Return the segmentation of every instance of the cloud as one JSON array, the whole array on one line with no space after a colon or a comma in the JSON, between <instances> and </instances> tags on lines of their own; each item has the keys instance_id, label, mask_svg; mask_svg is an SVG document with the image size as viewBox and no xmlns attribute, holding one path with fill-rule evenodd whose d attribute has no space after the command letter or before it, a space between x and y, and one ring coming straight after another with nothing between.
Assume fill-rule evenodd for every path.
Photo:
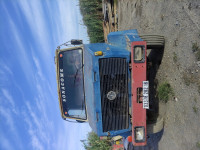
<instances>
[{"instance_id":1,"label":"cloud","mask_svg":"<svg viewBox=\"0 0 200 150\"><path fill-rule=\"evenodd\" d=\"M32 117L31 119L30 116L26 115L30 113L27 113L23 112L25 113L23 113L24 121L27 123L28 127L28 131L27 131L30 137L30 143L32 148L33 146L33 150L34 149L44 150L45 149L42 142L39 138L40 138L40 132L41 130L34 126L32 121ZM36 122L40 121L36 119L37 120L33 120ZM34 114L30 115L33 116L33 115ZM39 125L42 126L42 125L43 124Z\"/></svg>"},{"instance_id":2,"label":"cloud","mask_svg":"<svg viewBox=\"0 0 200 150\"><path fill-rule=\"evenodd\" d=\"M28 25L26 29L27 34L28 33L27 37L23 37L21 40L25 43L26 49L30 50L35 52L40 60L48 71L51 70L53 62L53 54L55 53L50 52L53 50L52 45L52 37L54 37L54 33L50 28L50 21L48 16L54 15L53 16L55 19L55 15L51 13L47 15L46 9L46 5L44 1L39 0L29 1L31 2L24 0L20 0L16 2L17 6L17 8L15 5L16 10L21 12L20 17L21 18L25 18L23 21L23 25L22 25L17 28L23 28L23 26ZM20 33L24 35L24 31ZM19 37L19 32L17 34ZM32 57L27 57L30 58Z\"/></svg>"},{"instance_id":3,"label":"cloud","mask_svg":"<svg viewBox=\"0 0 200 150\"><path fill-rule=\"evenodd\" d=\"M8 132L12 134L12 140L14 139L13 143L15 143L16 145L16 142L18 146L21 150L23 146L22 147L22 143L17 130L16 127L14 120L15 122L16 120L13 116L10 110L8 109L10 108L5 108L1 106L0 107L0 116L4 118L6 125L7 123L7 128L5 128L9 131ZM6 145L5 146L8 144L6 143L5 143ZM13 144L11 145L15 146Z\"/></svg>"},{"instance_id":4,"label":"cloud","mask_svg":"<svg viewBox=\"0 0 200 150\"><path fill-rule=\"evenodd\" d=\"M48 39L50 36L50 34L47 27L48 27L48 25L45 17L44 14L42 2L41 0L35 0L30 2L28 1L20 0L18 1L19 7L22 11L26 18L26 20L29 26L34 37L35 41L38 41L40 44L41 49L39 50L47 55L51 54L49 52L50 47L48 45L50 44Z\"/></svg>"},{"instance_id":5,"label":"cloud","mask_svg":"<svg viewBox=\"0 0 200 150\"><path fill-rule=\"evenodd\" d=\"M13 150L16 149L11 146L12 144L10 141L1 134L0 135L0 139L1 143L0 148L7 150Z\"/></svg>"},{"instance_id":6,"label":"cloud","mask_svg":"<svg viewBox=\"0 0 200 150\"><path fill-rule=\"evenodd\" d=\"M54 2L50 1L47 0L45 1L48 7L48 12L53 13L52 15L56 16L60 16L58 17L53 17L52 20L54 26L53 30L54 30L51 35L54 39L56 46L57 46L65 42L69 41L73 38L78 38L79 36L79 27L78 29L79 23L78 21L79 15L77 10L78 6L78 1L76 0L70 1L72 0L57 0L53 6L52 3ZM56 10L57 11L52 11L52 10Z\"/></svg>"},{"instance_id":7,"label":"cloud","mask_svg":"<svg viewBox=\"0 0 200 150\"><path fill-rule=\"evenodd\" d=\"M8 92L6 89L1 89L2 92L5 98L4 101L8 101L11 105L11 107L15 107L15 105L12 97Z\"/></svg>"},{"instance_id":8,"label":"cloud","mask_svg":"<svg viewBox=\"0 0 200 150\"><path fill-rule=\"evenodd\" d=\"M48 122L45 121L43 117L43 114L39 114L41 113L39 110L39 113L37 107L32 108L29 102L26 102L26 106L27 110L23 112L23 114L24 120L27 125L28 128L27 133L29 134L31 147L33 147L33 149L37 149L42 150L46 149L45 146L49 144L50 146L50 142L49 141L51 137L49 134L50 131L48 127Z\"/></svg>"},{"instance_id":9,"label":"cloud","mask_svg":"<svg viewBox=\"0 0 200 150\"><path fill-rule=\"evenodd\" d=\"M69 129L70 131L69 125L68 127L69 124L65 122L61 122L63 123L57 125L57 131L55 137L56 135L56 138L54 142L53 143L54 148L60 150L69 149L68 146L72 144L68 142L70 141L67 139L73 138L72 135L69 134ZM70 149L74 149L74 146L73 148L71 147Z\"/></svg>"},{"instance_id":10,"label":"cloud","mask_svg":"<svg viewBox=\"0 0 200 150\"><path fill-rule=\"evenodd\" d=\"M1 102L6 99L6 103L11 106L8 108L0 104L0 115L5 121L7 128L12 131L14 136L9 140L1 140L5 142L3 147L8 147L9 142L16 139L16 143L20 143L18 149L22 149L27 146L26 142L22 147L21 143L30 139L30 146L34 149L46 150L47 149L80 149L81 145L80 140L87 129L84 125L69 123L62 120L60 116L59 107L56 92L56 87L55 70L53 62L53 55L52 51L55 45L79 36L77 28L77 9L74 9L75 5L74 1L67 0L49 1L35 0L29 2L25 0L20 0L15 3L13 12L17 11L17 17L12 15L10 8L4 6L5 14L10 34L6 35L12 40L10 42L15 49L8 49L7 51L11 50L10 53L14 54L14 60L11 60L3 55L5 62L0 60L0 75L4 84L0 84L2 96L1 98ZM45 10L48 9L48 14L52 20L50 26ZM22 131L19 131L18 124L26 128ZM11 92L9 88L13 88L16 92ZM15 112L15 117L10 113L7 112ZM15 75L20 71L20 77ZM53 2L56 6L51 6ZM26 23L29 25L27 30ZM23 137L28 139L19 139ZM8 86L7 83L12 84ZM28 137L25 136L27 133Z\"/></svg>"},{"instance_id":11,"label":"cloud","mask_svg":"<svg viewBox=\"0 0 200 150\"><path fill-rule=\"evenodd\" d=\"M78 32L78 26L77 17L78 15L76 10L74 1L65 0L51 1L47 1L35 0L30 2L22 0L19 0L16 7L19 12L19 9L22 13L21 17L25 16L25 22L27 22L30 32L33 37L34 41L27 41L27 45L26 49L31 49L33 47L33 52L37 52L38 58L48 71L52 71L53 65L53 58L54 52L52 53L57 46L61 44L74 38L78 38L79 33ZM20 37L18 32L15 37L20 48L23 49L19 39ZM46 15L47 11L50 14ZM24 41L27 39L21 39ZM32 61L35 61L34 57ZM31 45L35 44L34 47ZM15 30L17 29L12 28Z\"/></svg>"},{"instance_id":12,"label":"cloud","mask_svg":"<svg viewBox=\"0 0 200 150\"><path fill-rule=\"evenodd\" d=\"M48 109L46 104L43 98L43 96L39 95L38 96L38 97L34 99L35 103L36 104L31 104L28 102L26 102L26 109L23 114L23 117L27 125L28 129L27 131L30 137L30 143L32 148L33 146L33 149L37 149L41 150L46 149L44 150L52 149L56 149L63 150L68 148L69 144L70 144L67 139L69 139L70 135L69 134L69 130L73 129L65 122L59 119L52 119L55 121L53 122L48 119L53 117L48 113ZM41 87L39 88L37 89L41 89ZM54 112L56 112L55 109ZM77 143L74 144L77 145Z\"/></svg>"},{"instance_id":13,"label":"cloud","mask_svg":"<svg viewBox=\"0 0 200 150\"><path fill-rule=\"evenodd\" d=\"M30 84L32 82L31 80L33 77L33 72L28 68L33 68L31 63L30 62L29 57L30 57L27 52L27 49L25 47L24 42L22 38L19 33L18 29L15 25L13 21L10 17L8 17L9 23L11 28L10 28L13 34L14 42L15 40L16 48L18 49L16 57L17 58L19 59L18 63L19 62L24 73L27 80Z\"/></svg>"},{"instance_id":14,"label":"cloud","mask_svg":"<svg viewBox=\"0 0 200 150\"><path fill-rule=\"evenodd\" d=\"M42 150L45 149L52 149L52 146L56 136L54 135L56 131L55 128L55 123L51 120L55 120L54 116L55 110L52 110L52 107L56 107L55 106L54 102L51 101L52 95L51 97L50 85L48 81L44 76L43 71L42 73L41 65L39 61L35 55L33 55L33 57L34 63L36 67L35 82L34 81L35 95L31 101L26 101L25 104L26 108L24 112L23 111L23 116L28 128L28 133L30 137L31 142L30 143L33 148Z\"/></svg>"},{"instance_id":15,"label":"cloud","mask_svg":"<svg viewBox=\"0 0 200 150\"><path fill-rule=\"evenodd\" d=\"M61 25L62 33L60 34L66 37L62 37L62 39L71 40L71 39L74 35L76 36L78 32L77 31L77 26L78 22L76 22L76 16L77 18L76 9L72 6L75 5L71 2L67 1L59 1L58 6L58 11L60 16L59 19L60 19L59 22Z\"/></svg>"},{"instance_id":16,"label":"cloud","mask_svg":"<svg viewBox=\"0 0 200 150\"><path fill-rule=\"evenodd\" d=\"M36 135L30 131L28 132L30 133L32 137L32 141L31 141L33 146L35 146L33 148L37 150L44 150L44 147L43 146Z\"/></svg>"},{"instance_id":17,"label":"cloud","mask_svg":"<svg viewBox=\"0 0 200 150\"><path fill-rule=\"evenodd\" d=\"M48 119L52 117L47 115L48 110L48 106L45 104L46 100L51 98L47 93L51 93L47 90L51 88L43 88L50 84L48 82L44 77L42 80L43 74L40 63L37 57L33 54L33 61L35 65L35 69L34 80L32 80L32 88L36 90L35 92L35 96L29 98L31 101L27 100L24 95L24 91L21 88L16 82L14 77L15 77L13 73L9 67L5 65L2 70L1 75L5 76L7 73L10 74L9 82L11 82L13 87L8 90L6 86L0 89L1 95L1 102L0 111L0 115L6 120L5 123L10 131L14 135L9 141L16 139L15 141L19 141L18 147L21 147L18 149L23 149L21 144L20 138L18 132L18 127L16 124L20 123L23 126L24 125L28 127L27 130L21 131L23 132L19 134L28 134L30 138L30 144L33 149L41 149L39 150L47 149L51 149L51 142L54 138L53 126L53 122ZM12 89L18 89L22 97L20 99L25 104L21 110L19 104L14 101L12 94L9 90ZM20 116L20 119L23 119L24 121L20 120L20 122L16 118ZM16 115L11 115L13 111ZM15 95L15 98L20 98L19 97ZM28 93L25 93L27 97ZM2 133L3 135L6 133ZM10 132L9 135L10 137Z\"/></svg>"},{"instance_id":18,"label":"cloud","mask_svg":"<svg viewBox=\"0 0 200 150\"><path fill-rule=\"evenodd\" d=\"M1 97L1 101L7 102L9 107L12 111L13 112L16 114L14 115L18 115L19 114L16 108L15 103L11 95L8 91L9 90L7 90L3 88L1 90L3 97Z\"/></svg>"},{"instance_id":19,"label":"cloud","mask_svg":"<svg viewBox=\"0 0 200 150\"><path fill-rule=\"evenodd\" d=\"M39 59L33 54L33 61L36 67L36 72L39 77L39 79L44 80L45 80L42 70L42 67L41 67Z\"/></svg>"},{"instance_id":20,"label":"cloud","mask_svg":"<svg viewBox=\"0 0 200 150\"><path fill-rule=\"evenodd\" d=\"M45 115L47 111L48 110L42 110L41 112L41 108L38 108L38 105L33 104L31 104L28 102L26 102L26 108L27 110L23 113L24 119L28 126L28 133L30 137L32 147L42 150L43 149L51 149L48 147L50 147L53 135L52 135L53 133L51 129L52 129L52 122L48 120L47 116ZM42 99L38 100L42 102L44 100ZM35 99L35 101L39 101L37 100ZM47 148L44 147L48 146L47 147ZM34 107L32 106L34 105Z\"/></svg>"},{"instance_id":21,"label":"cloud","mask_svg":"<svg viewBox=\"0 0 200 150\"><path fill-rule=\"evenodd\" d=\"M8 33L5 37L6 40L4 41L8 41L9 39L9 43L4 43L5 47L4 48L6 49L5 53L2 53L2 60L1 62L2 66L0 66L1 67L5 70L6 73L10 73L10 75L13 75L12 70L8 67L5 65L8 64L8 66L13 66L15 67L14 70L20 72L21 72L21 68L22 69L26 79L31 83L31 80L30 80L33 76L33 74L31 70L27 70L28 68L32 68L32 65L30 61L29 60L30 56L27 51L27 40L25 36L23 35L25 32L24 28L20 28L19 26L20 23L21 25L21 21L19 21L18 20L19 24L15 22L17 21L15 20L18 17L13 17L9 10L11 8L6 7L6 6L3 2L2 6L2 10L6 13L4 13L4 17L6 18L5 22L6 26L6 29ZM7 52L11 54L13 55L5 55ZM16 12L17 16L19 16L19 11ZM5 72L1 72L2 75ZM21 20L21 17L17 19L19 19ZM7 78L9 77L4 77Z\"/></svg>"},{"instance_id":22,"label":"cloud","mask_svg":"<svg viewBox=\"0 0 200 150\"><path fill-rule=\"evenodd\" d=\"M5 70L6 73L12 75L13 75L13 73L10 68L6 65L4 64L3 66L3 62L0 63L0 67L2 70L0 71Z\"/></svg>"},{"instance_id":23,"label":"cloud","mask_svg":"<svg viewBox=\"0 0 200 150\"><path fill-rule=\"evenodd\" d=\"M11 70L7 65L3 63L4 62L0 60L0 87L2 87L6 85L8 85L8 83L10 79L11 76L13 76L13 72Z\"/></svg>"},{"instance_id":24,"label":"cloud","mask_svg":"<svg viewBox=\"0 0 200 150\"><path fill-rule=\"evenodd\" d=\"M8 125L12 132L16 132L14 122L14 120L11 114L11 110L10 112L8 108L3 108L5 107L0 106L0 115L3 116L6 123Z\"/></svg>"}]
</instances>

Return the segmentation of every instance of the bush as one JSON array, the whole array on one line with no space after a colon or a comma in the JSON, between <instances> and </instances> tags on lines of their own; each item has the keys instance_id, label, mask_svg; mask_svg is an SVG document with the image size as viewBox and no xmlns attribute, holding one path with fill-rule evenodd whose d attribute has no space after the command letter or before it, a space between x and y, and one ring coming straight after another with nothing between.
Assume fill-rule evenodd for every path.
<instances>
[{"instance_id":1,"label":"bush","mask_svg":"<svg viewBox=\"0 0 200 150\"><path fill-rule=\"evenodd\" d=\"M88 37L89 35L90 41L91 43L95 43L104 42L103 25L102 5L102 1L100 0L79 0L81 14L83 15L83 20L84 24L87 26Z\"/></svg>"},{"instance_id":2,"label":"bush","mask_svg":"<svg viewBox=\"0 0 200 150\"><path fill-rule=\"evenodd\" d=\"M82 142L84 146L85 149L88 150L109 150L111 149L111 145L110 140L100 140L100 139L97 135L96 133L92 132L91 131L88 135L88 139L87 140L83 140Z\"/></svg>"},{"instance_id":3,"label":"bush","mask_svg":"<svg viewBox=\"0 0 200 150\"><path fill-rule=\"evenodd\" d=\"M159 100L160 100L166 103L169 99L170 97L174 95L173 92L173 90L169 83L165 82L161 84L158 86L158 88L157 92Z\"/></svg>"}]
</instances>

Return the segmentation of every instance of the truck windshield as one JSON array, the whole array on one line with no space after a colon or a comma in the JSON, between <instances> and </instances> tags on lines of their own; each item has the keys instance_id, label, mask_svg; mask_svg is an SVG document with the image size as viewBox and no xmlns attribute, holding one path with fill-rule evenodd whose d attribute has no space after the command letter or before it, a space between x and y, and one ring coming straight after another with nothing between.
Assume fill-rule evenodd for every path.
<instances>
[{"instance_id":1,"label":"truck windshield","mask_svg":"<svg viewBox=\"0 0 200 150\"><path fill-rule=\"evenodd\" d=\"M85 120L86 118L86 113L85 100L84 91L83 72L83 50L81 49L77 49L73 50L61 51L59 54L59 68L60 88L62 102L61 103L63 109L63 113L66 117L82 119Z\"/></svg>"}]
</instances>

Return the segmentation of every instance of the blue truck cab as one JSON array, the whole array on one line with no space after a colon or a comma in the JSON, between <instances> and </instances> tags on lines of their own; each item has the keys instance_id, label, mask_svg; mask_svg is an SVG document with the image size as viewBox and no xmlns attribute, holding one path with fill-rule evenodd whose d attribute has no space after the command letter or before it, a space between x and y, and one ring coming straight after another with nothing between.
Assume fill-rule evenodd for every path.
<instances>
[{"instance_id":1,"label":"blue truck cab","mask_svg":"<svg viewBox=\"0 0 200 150\"><path fill-rule=\"evenodd\" d=\"M131 106L131 76L129 68L129 64L131 60L130 53L130 43L135 40L141 41L136 30L129 30L127 31L115 32L108 34L108 43L101 43L84 45L84 70L85 92L86 102L88 114L89 123L95 133L96 132L99 136L113 136L126 134L130 134L131 128L130 114ZM98 55L98 52L102 52L102 55Z\"/></svg>"},{"instance_id":2,"label":"blue truck cab","mask_svg":"<svg viewBox=\"0 0 200 150\"><path fill-rule=\"evenodd\" d=\"M63 49L58 48L56 51L55 58L59 103L62 119L74 119L79 122L88 122L94 132L99 136L111 136L111 137L119 135L126 137L132 134L132 92L131 85L132 83L130 66L131 60L131 51L132 43L136 41L143 41L138 34L137 30L128 30L124 31L112 32L107 37L108 41L105 43L83 44L79 43L81 45ZM141 63L144 61L146 50L142 51L138 51L137 57L141 57ZM140 60L140 58L135 58L135 60Z\"/></svg>"}]
</instances>

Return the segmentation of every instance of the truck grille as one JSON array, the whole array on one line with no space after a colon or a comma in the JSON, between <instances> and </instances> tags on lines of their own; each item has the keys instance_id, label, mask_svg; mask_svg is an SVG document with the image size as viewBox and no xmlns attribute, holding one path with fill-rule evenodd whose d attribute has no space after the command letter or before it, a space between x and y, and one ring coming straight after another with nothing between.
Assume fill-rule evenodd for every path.
<instances>
[{"instance_id":1,"label":"truck grille","mask_svg":"<svg viewBox=\"0 0 200 150\"><path fill-rule=\"evenodd\" d=\"M99 60L100 83L101 96L102 116L103 132L111 131L114 130L118 130L127 129L129 125L129 119L128 112L129 108L128 101L128 74L127 63L125 58L105 58Z\"/></svg>"}]
</instances>

